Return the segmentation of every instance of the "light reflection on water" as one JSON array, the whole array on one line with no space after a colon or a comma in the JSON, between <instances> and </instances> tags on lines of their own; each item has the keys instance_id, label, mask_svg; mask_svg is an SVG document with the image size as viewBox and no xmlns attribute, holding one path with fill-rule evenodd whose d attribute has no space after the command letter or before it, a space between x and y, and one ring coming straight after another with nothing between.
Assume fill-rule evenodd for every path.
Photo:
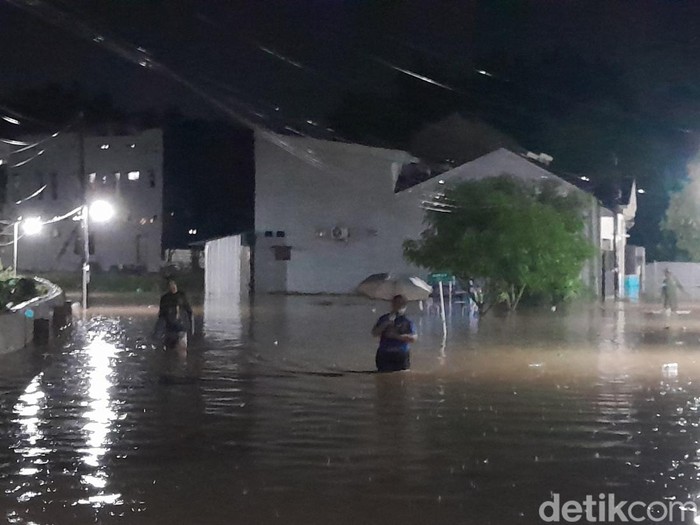
<instances>
[{"instance_id":1,"label":"light reflection on water","mask_svg":"<svg viewBox=\"0 0 700 525\"><path fill-rule=\"evenodd\" d=\"M374 344L367 332L383 306L352 298L272 298L259 301L252 312L238 306L206 303L202 335L194 338L187 358L165 354L146 338L154 320L154 309L124 308L111 315L107 309L46 353L38 371L27 364L23 387L0 357L0 387L4 392L0 425L0 483L4 516L13 523L272 523L429 523L538 523L537 508L553 491L580 501L586 494L613 491L621 498L695 500L700 490L700 359L700 315L674 319L671 326L635 307L584 310L570 315L546 313L484 320L477 329L466 317L453 316L446 346L442 348L440 321L414 313L421 337L412 354L412 372L386 375L372 374ZM663 373L663 364L678 363L678 373Z\"/></svg>"},{"instance_id":2,"label":"light reflection on water","mask_svg":"<svg viewBox=\"0 0 700 525\"><path fill-rule=\"evenodd\" d=\"M92 335L92 339L85 348L87 376L87 391L88 403L83 417L86 422L83 427L83 431L86 435L85 443L86 447L78 452L83 453L82 461L85 466L90 468L88 473L82 475L81 482L98 490L98 493L87 498L79 500L79 504L88 504L98 507L104 504L118 504L120 494L105 494L104 490L108 482L108 474L102 463L102 458L106 454L111 443L110 434L113 421L117 418L117 414L112 405L111 396L113 368L113 362L116 358L117 352L116 346L106 340L107 335L98 332Z\"/></svg>"}]
</instances>

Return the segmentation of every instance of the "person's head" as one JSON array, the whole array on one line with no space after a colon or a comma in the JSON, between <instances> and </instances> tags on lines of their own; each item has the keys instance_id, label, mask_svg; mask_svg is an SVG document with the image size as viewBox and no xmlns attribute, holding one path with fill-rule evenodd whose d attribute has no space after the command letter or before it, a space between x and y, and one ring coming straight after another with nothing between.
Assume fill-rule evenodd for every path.
<instances>
[{"instance_id":1,"label":"person's head","mask_svg":"<svg viewBox=\"0 0 700 525\"><path fill-rule=\"evenodd\" d=\"M403 314L406 310L407 302L406 298L402 295L397 295L393 297L391 302L392 312L399 314Z\"/></svg>"},{"instance_id":2,"label":"person's head","mask_svg":"<svg viewBox=\"0 0 700 525\"><path fill-rule=\"evenodd\" d=\"M177 293L178 289L176 281L173 279L168 279L167 283L168 289L170 293Z\"/></svg>"}]
</instances>

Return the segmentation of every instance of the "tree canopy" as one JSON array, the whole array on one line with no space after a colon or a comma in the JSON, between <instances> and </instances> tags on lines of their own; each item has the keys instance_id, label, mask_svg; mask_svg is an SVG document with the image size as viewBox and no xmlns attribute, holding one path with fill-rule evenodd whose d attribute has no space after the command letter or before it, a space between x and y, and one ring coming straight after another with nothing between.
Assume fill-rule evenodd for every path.
<instances>
[{"instance_id":1,"label":"tree canopy","mask_svg":"<svg viewBox=\"0 0 700 525\"><path fill-rule=\"evenodd\" d=\"M696 159L688 165L688 179L685 185L678 191L671 193L669 205L661 225L662 230L675 241L675 259L700 262L700 159Z\"/></svg>"},{"instance_id":2,"label":"tree canopy","mask_svg":"<svg viewBox=\"0 0 700 525\"><path fill-rule=\"evenodd\" d=\"M426 229L418 240L407 240L404 245L405 256L413 263L432 270L450 272L465 283L470 279L481 279L485 283L484 303L480 307L484 313L497 302L505 302L510 309L515 309L525 293L546 297L555 304L573 296L581 286L580 276L583 264L593 253L593 248L585 236L583 219L585 198L574 194L564 195L551 184L537 185L527 184L507 175L462 183L447 187L438 199L436 207L426 211Z\"/></svg>"}]
</instances>

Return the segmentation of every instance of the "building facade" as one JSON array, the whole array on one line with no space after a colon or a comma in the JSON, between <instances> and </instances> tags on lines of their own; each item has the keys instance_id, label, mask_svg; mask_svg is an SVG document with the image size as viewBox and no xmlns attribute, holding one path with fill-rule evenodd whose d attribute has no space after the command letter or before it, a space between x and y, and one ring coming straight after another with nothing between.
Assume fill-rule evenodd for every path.
<instances>
[{"instance_id":1,"label":"building facade","mask_svg":"<svg viewBox=\"0 0 700 525\"><path fill-rule=\"evenodd\" d=\"M163 137L160 129L151 129L135 133L118 135L98 135L66 133L53 137L21 137L22 142L41 144L24 152L12 155L6 167L6 187L1 216L9 220L39 216L44 223L86 204L103 199L113 206L116 215L107 223L90 222L90 245L92 270L128 269L135 271L158 271L162 261L163 167ZM80 221L68 219L45 225L40 235L20 238L18 268L22 271L74 271L80 269L83 257L83 233ZM12 246L0 248L0 257L4 266L12 265ZM41 193L29 198L43 187Z\"/></svg>"},{"instance_id":2,"label":"building facade","mask_svg":"<svg viewBox=\"0 0 700 525\"><path fill-rule=\"evenodd\" d=\"M255 137L256 176L254 277L256 293L352 293L360 282L371 274L385 272L426 276L427 271L409 264L403 257L403 242L408 239L418 239L424 228L425 209L448 184L506 175L537 184L547 179L557 183L565 193L583 191L535 163L511 151L501 148L435 177L407 187L399 179L417 160L405 152L303 138L283 137L284 147L265 137ZM586 211L586 234L603 251L601 218L607 214L593 197L586 193L590 198L590 209ZM602 258L596 257L585 266L582 277L589 287L600 292L603 280ZM624 269L624 225L620 225L616 255Z\"/></svg>"}]
</instances>

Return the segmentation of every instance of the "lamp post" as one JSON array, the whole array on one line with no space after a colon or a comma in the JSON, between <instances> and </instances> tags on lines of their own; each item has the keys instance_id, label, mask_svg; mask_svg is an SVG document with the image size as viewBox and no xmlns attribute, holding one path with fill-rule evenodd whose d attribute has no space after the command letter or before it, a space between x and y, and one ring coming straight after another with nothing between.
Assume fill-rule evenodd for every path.
<instances>
[{"instance_id":1,"label":"lamp post","mask_svg":"<svg viewBox=\"0 0 700 525\"><path fill-rule=\"evenodd\" d=\"M19 226L19 221L15 221L13 225L13 276L16 277L17 275L18 253L18 248Z\"/></svg>"},{"instance_id":2,"label":"lamp post","mask_svg":"<svg viewBox=\"0 0 700 525\"><path fill-rule=\"evenodd\" d=\"M83 242L84 248L82 270L82 309L84 313L87 310L88 306L88 294L89 272L89 209L87 204L83 204L82 213Z\"/></svg>"},{"instance_id":3,"label":"lamp post","mask_svg":"<svg viewBox=\"0 0 700 525\"><path fill-rule=\"evenodd\" d=\"M103 200L97 200L90 204L84 204L81 211L81 217L83 233L83 247L84 249L82 271L82 303L83 313L88 309L88 298L90 275L90 254L89 231L89 224L90 216L96 222L107 222L113 218L115 211L111 203Z\"/></svg>"},{"instance_id":4,"label":"lamp post","mask_svg":"<svg viewBox=\"0 0 700 525\"><path fill-rule=\"evenodd\" d=\"M23 220L20 218L13 223L13 276L17 277L18 259L18 245L20 225L22 226L23 233L28 236L33 236L40 233L44 224L39 217L32 217Z\"/></svg>"}]
</instances>

